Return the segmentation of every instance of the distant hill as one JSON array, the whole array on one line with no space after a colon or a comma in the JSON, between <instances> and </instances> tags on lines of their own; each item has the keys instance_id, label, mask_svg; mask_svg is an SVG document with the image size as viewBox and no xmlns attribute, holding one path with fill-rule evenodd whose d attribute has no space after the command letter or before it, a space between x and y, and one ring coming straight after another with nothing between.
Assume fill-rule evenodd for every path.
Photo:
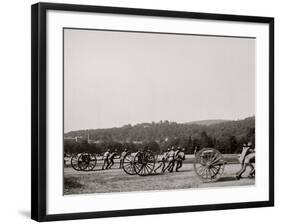
<instances>
[{"instance_id":1,"label":"distant hill","mask_svg":"<svg viewBox=\"0 0 281 224\"><path fill-rule=\"evenodd\" d=\"M73 138L78 136L83 139L87 139L89 135L92 140L107 141L132 142L133 141L157 141L161 142L166 140L164 139L183 138L191 137L194 138L200 138L201 133L204 131L212 138L221 138L225 136L234 136L239 138L245 136L249 130L255 128L255 117L250 117L242 120L231 121L219 120L210 120L200 121L185 123L179 123L167 121L154 122L150 123L142 123L134 125L126 125L121 127L117 127L104 129L95 129L72 131L64 134L65 137L71 137Z\"/></svg>"},{"instance_id":2,"label":"distant hill","mask_svg":"<svg viewBox=\"0 0 281 224\"><path fill-rule=\"evenodd\" d=\"M209 126L210 125L217 124L229 121L231 120L216 119L218 120L203 120L188 122L185 124L192 124L205 125Z\"/></svg>"},{"instance_id":3,"label":"distant hill","mask_svg":"<svg viewBox=\"0 0 281 224\"><path fill-rule=\"evenodd\" d=\"M144 123L133 125L126 125L122 127L117 127L105 129L95 129L72 131L64 134L65 140L64 142L65 152L77 152L77 150L83 151L88 150L101 153L107 148L114 148L120 151L125 147L132 151L136 150L140 147L147 147L157 152L165 150L169 147L174 146L180 146L185 148L187 153L193 153L196 147L213 147L224 153L235 153L240 152L243 144L250 141L255 145L255 117L249 117L244 119L235 121L215 120L200 121L185 123L179 123L167 121L154 122L150 123Z\"/></svg>"}]
</instances>

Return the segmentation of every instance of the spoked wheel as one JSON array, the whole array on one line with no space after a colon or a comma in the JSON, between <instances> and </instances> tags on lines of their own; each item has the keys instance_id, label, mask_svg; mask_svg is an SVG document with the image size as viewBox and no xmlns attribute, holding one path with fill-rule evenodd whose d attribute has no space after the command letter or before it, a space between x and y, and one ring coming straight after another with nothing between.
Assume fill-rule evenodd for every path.
<instances>
[{"instance_id":1,"label":"spoked wheel","mask_svg":"<svg viewBox=\"0 0 281 224\"><path fill-rule=\"evenodd\" d=\"M136 173L134 167L134 158L132 154L131 153L127 153L124 158L123 160L122 167L125 172L130 175L135 175Z\"/></svg>"},{"instance_id":2,"label":"spoked wheel","mask_svg":"<svg viewBox=\"0 0 281 224\"><path fill-rule=\"evenodd\" d=\"M151 152L139 152L135 155L134 160L134 168L136 173L140 176L146 176L150 174L151 174L154 169L155 164L156 160L155 159L155 155Z\"/></svg>"},{"instance_id":3,"label":"spoked wheel","mask_svg":"<svg viewBox=\"0 0 281 224\"><path fill-rule=\"evenodd\" d=\"M74 170L79 171L82 169L80 168L78 160L81 154L79 153L74 154L71 158L71 165Z\"/></svg>"},{"instance_id":4,"label":"spoked wheel","mask_svg":"<svg viewBox=\"0 0 281 224\"><path fill-rule=\"evenodd\" d=\"M196 153L195 158L194 165L194 169L199 178L204 182L213 182L218 180L222 175L224 171L225 163L223 159L222 155L218 150L211 148L204 148L202 149Z\"/></svg>"},{"instance_id":5,"label":"spoked wheel","mask_svg":"<svg viewBox=\"0 0 281 224\"><path fill-rule=\"evenodd\" d=\"M96 161L97 162L95 154L91 153L82 153L78 158L78 165L80 169L80 170L85 171L92 171L96 165Z\"/></svg>"}]
</instances>

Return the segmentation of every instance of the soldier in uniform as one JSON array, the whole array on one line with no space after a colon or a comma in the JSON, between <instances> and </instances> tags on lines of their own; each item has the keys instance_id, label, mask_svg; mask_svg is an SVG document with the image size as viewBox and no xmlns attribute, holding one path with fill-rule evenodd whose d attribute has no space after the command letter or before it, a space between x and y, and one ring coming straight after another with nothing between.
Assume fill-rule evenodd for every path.
<instances>
[{"instance_id":1,"label":"soldier in uniform","mask_svg":"<svg viewBox=\"0 0 281 224\"><path fill-rule=\"evenodd\" d=\"M183 164L183 160L185 160L184 148L182 148L178 147L178 149L175 154L176 166L176 172L179 172L179 170L182 166Z\"/></svg>"},{"instance_id":2,"label":"soldier in uniform","mask_svg":"<svg viewBox=\"0 0 281 224\"><path fill-rule=\"evenodd\" d=\"M114 152L112 152L109 156L109 160L108 158L109 161L109 165L108 163L107 169L110 169L114 164L114 159L117 155L117 149L115 149Z\"/></svg>"},{"instance_id":3,"label":"soldier in uniform","mask_svg":"<svg viewBox=\"0 0 281 224\"><path fill-rule=\"evenodd\" d=\"M162 167L161 171L162 173L165 172L165 165L167 161L169 150L170 152L170 148L168 148L166 152L164 152L163 156L159 163L159 165L155 170L154 168L154 173L156 173L158 169L160 169Z\"/></svg>"},{"instance_id":4,"label":"soldier in uniform","mask_svg":"<svg viewBox=\"0 0 281 224\"><path fill-rule=\"evenodd\" d=\"M102 170L107 169L109 164L109 161L110 149L107 149L103 156L103 160L104 162L102 168Z\"/></svg>"},{"instance_id":5,"label":"soldier in uniform","mask_svg":"<svg viewBox=\"0 0 281 224\"><path fill-rule=\"evenodd\" d=\"M175 157L175 150L174 146L172 146L170 151L168 152L167 159L168 163L167 167L163 170L165 171L166 169L170 172L173 172L173 170L175 163L175 159L174 161Z\"/></svg>"},{"instance_id":6,"label":"soldier in uniform","mask_svg":"<svg viewBox=\"0 0 281 224\"><path fill-rule=\"evenodd\" d=\"M125 148L123 152L121 153L120 158L119 168L121 169L123 165L123 163L125 156L128 154L128 150Z\"/></svg>"},{"instance_id":7,"label":"soldier in uniform","mask_svg":"<svg viewBox=\"0 0 281 224\"><path fill-rule=\"evenodd\" d=\"M254 162L255 158L255 149L253 147L251 142L247 143L249 144L243 146L242 153L241 152L240 162L242 166L238 173L236 174L236 178L239 179L240 179L242 175L246 170L247 166L249 166L251 167L251 171L249 177L253 177L255 173L255 169L253 165L251 164Z\"/></svg>"}]
</instances>

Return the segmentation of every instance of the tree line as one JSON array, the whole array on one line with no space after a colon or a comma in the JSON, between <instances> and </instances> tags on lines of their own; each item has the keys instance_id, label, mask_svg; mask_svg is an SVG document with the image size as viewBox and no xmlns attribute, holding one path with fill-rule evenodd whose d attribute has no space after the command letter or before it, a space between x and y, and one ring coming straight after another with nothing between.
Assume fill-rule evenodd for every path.
<instances>
[{"instance_id":1,"label":"tree line","mask_svg":"<svg viewBox=\"0 0 281 224\"><path fill-rule=\"evenodd\" d=\"M217 149L223 153L237 153L241 151L243 144L250 141L255 145L255 117L250 117L242 120L228 121L211 125L185 124L179 124L175 122L164 121L138 124L133 126L129 124L119 128L74 131L65 134L65 137L73 137L80 136L81 140L77 142L64 141L64 150L66 153L87 152L91 152L101 154L107 149L115 150L116 149L119 153L126 148L131 151L136 151L140 148L149 149L157 153L161 153L174 145L175 147L179 146L185 148L185 153L190 154L194 153L195 148L199 149L205 147L212 147ZM88 144L87 140L88 134L91 139L101 141L98 143Z\"/></svg>"}]
</instances>

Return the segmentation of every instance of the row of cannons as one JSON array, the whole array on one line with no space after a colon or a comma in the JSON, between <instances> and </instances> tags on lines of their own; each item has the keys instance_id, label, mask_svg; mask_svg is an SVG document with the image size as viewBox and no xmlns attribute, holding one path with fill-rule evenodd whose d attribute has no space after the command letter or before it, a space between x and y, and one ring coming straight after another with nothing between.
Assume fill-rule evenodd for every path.
<instances>
[{"instance_id":1,"label":"row of cannons","mask_svg":"<svg viewBox=\"0 0 281 224\"><path fill-rule=\"evenodd\" d=\"M197 175L202 181L207 182L211 182L216 181L222 176L226 162L224 160L221 153L217 150L213 148L204 148L195 153L193 164L194 170ZM164 159L158 160L158 155L148 150L135 153L127 152L127 153L122 160L122 168L126 174L130 175L134 175L145 176L152 175L155 170L157 163L166 162L162 160ZM80 153L72 156L71 160L71 164L72 168L78 171L93 171L97 163L97 158L95 154L91 153Z\"/></svg>"}]
</instances>

